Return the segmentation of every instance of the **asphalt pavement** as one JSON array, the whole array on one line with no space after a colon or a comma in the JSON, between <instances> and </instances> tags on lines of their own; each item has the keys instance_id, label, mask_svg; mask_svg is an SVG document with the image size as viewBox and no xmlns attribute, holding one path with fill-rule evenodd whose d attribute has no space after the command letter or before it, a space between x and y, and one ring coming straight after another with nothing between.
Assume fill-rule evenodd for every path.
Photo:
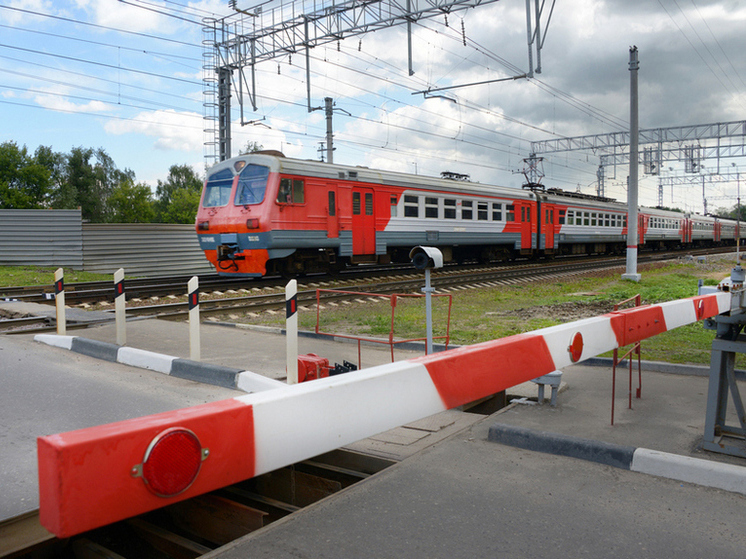
<instances>
[{"instance_id":1,"label":"asphalt pavement","mask_svg":"<svg viewBox=\"0 0 746 559\"><path fill-rule=\"evenodd\" d=\"M708 380L700 374L660 373L651 365L643 370L642 396L628 410L625 371L618 378L615 423L611 426L611 367L575 365L564 370L556 408L546 403L536 405L537 385L528 383L507 391L516 402L489 417L453 409L440 419L439 427L415 438L386 433L354 444L351 448L401 460L398 464L354 486L218 550L208 557L482 557L590 556L599 557L743 557L746 544L743 515L746 503L746 460L701 450ZM70 338L49 337L38 343L30 336L0 337L3 376L13 381L3 400L5 433L18 438L9 454L28 457L35 436L139 415L238 394L239 390L197 382L200 364L195 364L190 381L148 369L148 360L189 359L187 324L154 320L128 321L128 348L144 356L137 368L107 359L119 355L113 324L69 332ZM242 372L276 380L285 377L285 337L279 332L201 324L203 377L209 383L215 366L234 372L237 384ZM639 449L661 454L666 465L674 458L692 460L690 469L705 472L703 481L682 481L666 470L651 475L626 467L553 452L568 439L593 452L601 446L637 455ZM337 340L300 337L300 353L314 352L335 361L358 361L358 346ZM390 362L388 348L363 346L361 350L364 367ZM102 349L105 360L76 352L73 346ZM539 448L530 451L515 442L526 432ZM726 490L717 483L723 467L736 485ZM2 485L19 483L14 475L29 475L19 470L5 473ZM397 360L423 354L421 348L397 352ZM23 506L33 504L33 495L24 484ZM0 511L18 511L24 507L0 503ZM159 392L170 395L165 403L153 401ZM673 367L679 373L699 373L703 370Z\"/></svg>"}]
</instances>

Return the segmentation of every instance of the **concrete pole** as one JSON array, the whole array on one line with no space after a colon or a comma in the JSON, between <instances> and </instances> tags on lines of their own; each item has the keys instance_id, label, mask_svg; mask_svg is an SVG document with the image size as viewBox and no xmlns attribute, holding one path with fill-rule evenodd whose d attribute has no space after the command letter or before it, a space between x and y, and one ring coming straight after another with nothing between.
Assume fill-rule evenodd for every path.
<instances>
[{"instance_id":1,"label":"concrete pole","mask_svg":"<svg viewBox=\"0 0 746 559\"><path fill-rule=\"evenodd\" d=\"M114 273L115 297L115 312L116 334L116 341L117 345L122 346L126 345L126 327L125 304L124 277L124 271L122 267Z\"/></svg>"},{"instance_id":2,"label":"concrete pole","mask_svg":"<svg viewBox=\"0 0 746 559\"><path fill-rule=\"evenodd\" d=\"M330 96L325 98L326 131L326 140L327 162L331 164L333 163L333 125L332 121L333 115L333 100Z\"/></svg>"},{"instance_id":3,"label":"concrete pole","mask_svg":"<svg viewBox=\"0 0 746 559\"><path fill-rule=\"evenodd\" d=\"M629 158L630 164L629 173L627 238L626 271L621 278L638 282L641 276L637 273L638 229L638 155L639 149L638 145L639 139L638 112L638 72L639 64L637 47L633 46L630 50L630 60L629 64L630 78L630 143Z\"/></svg>"},{"instance_id":4,"label":"concrete pole","mask_svg":"<svg viewBox=\"0 0 746 559\"><path fill-rule=\"evenodd\" d=\"M421 290L425 293L426 299L426 354L430 356L433 352L433 330L432 307L432 294L434 290L431 286L431 280L430 269L425 269L425 279L426 283L424 288Z\"/></svg>"}]
</instances>

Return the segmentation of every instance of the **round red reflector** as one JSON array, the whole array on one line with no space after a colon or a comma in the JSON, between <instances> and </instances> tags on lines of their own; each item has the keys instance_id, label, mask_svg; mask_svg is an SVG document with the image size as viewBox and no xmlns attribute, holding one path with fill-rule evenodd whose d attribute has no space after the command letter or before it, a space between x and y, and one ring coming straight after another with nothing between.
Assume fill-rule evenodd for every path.
<instances>
[{"instance_id":1,"label":"round red reflector","mask_svg":"<svg viewBox=\"0 0 746 559\"><path fill-rule=\"evenodd\" d=\"M142 477L149 489L158 496L167 497L176 495L184 491L192 484L198 473L201 465L203 454L201 443L193 432L180 428L173 428L163 432L153 439L145 455L142 467Z\"/></svg>"},{"instance_id":2,"label":"round red reflector","mask_svg":"<svg viewBox=\"0 0 746 559\"><path fill-rule=\"evenodd\" d=\"M568 348L572 362L577 362L581 357L583 349L583 340L581 332L577 332L573 337L571 344Z\"/></svg>"}]
</instances>

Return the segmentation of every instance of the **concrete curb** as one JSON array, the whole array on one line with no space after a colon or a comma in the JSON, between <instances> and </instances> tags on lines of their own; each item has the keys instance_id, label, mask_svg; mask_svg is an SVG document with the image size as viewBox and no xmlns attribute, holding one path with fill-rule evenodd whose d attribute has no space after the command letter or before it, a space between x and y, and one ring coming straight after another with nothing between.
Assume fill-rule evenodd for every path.
<instances>
[{"instance_id":1,"label":"concrete curb","mask_svg":"<svg viewBox=\"0 0 746 559\"><path fill-rule=\"evenodd\" d=\"M710 367L706 365L693 365L642 360L641 365L644 372L655 372L684 375L709 376ZM286 335L286 330L279 327L215 321L210 321L209 324L213 325L268 333L280 335ZM344 343L356 343L355 339L324 334L318 334L314 332L300 330L297 335L308 338L329 340ZM613 367L613 359L604 357L592 357L575 364L576 365ZM396 349L425 351L425 342L405 342L396 344ZM740 381L746 381L746 370L735 370L736 379ZM387 340L381 339L380 342L362 341L363 345L374 345L378 346L382 343L387 344ZM445 351L445 344L435 343L433 347L435 352ZM618 363L618 368L623 369L629 365L626 359ZM448 349L456 349L463 346L456 344L449 344ZM633 367L637 366L633 362Z\"/></svg>"},{"instance_id":2,"label":"concrete curb","mask_svg":"<svg viewBox=\"0 0 746 559\"><path fill-rule=\"evenodd\" d=\"M129 347L121 347L114 344L73 336L63 336L44 334L34 336L35 341L108 361L150 370L185 379L239 390L250 393L263 391L288 386L284 383L252 372L222 366L188 360Z\"/></svg>"},{"instance_id":3,"label":"concrete curb","mask_svg":"<svg viewBox=\"0 0 746 559\"><path fill-rule=\"evenodd\" d=\"M488 437L489 441L534 451L577 458L628 470L720 489L746 495L746 467L673 454L642 448L637 448L542 431L536 431L516 426L496 423L490 427Z\"/></svg>"}]
</instances>

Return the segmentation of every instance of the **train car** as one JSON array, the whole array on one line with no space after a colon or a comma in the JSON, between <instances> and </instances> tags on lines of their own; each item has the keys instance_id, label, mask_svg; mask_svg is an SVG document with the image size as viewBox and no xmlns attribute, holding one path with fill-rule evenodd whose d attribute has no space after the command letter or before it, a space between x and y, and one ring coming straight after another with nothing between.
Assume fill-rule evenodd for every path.
<instances>
[{"instance_id":1,"label":"train car","mask_svg":"<svg viewBox=\"0 0 746 559\"><path fill-rule=\"evenodd\" d=\"M438 246L446 261L491 261L573 254L600 254L621 253L626 249L627 205L608 199L557 190L523 189L484 185L467 181L390 172L287 158L278 152L261 152L228 159L209 169L195 223L200 246L219 274L250 277L335 271L348 265L408 261L409 250L416 245ZM641 207L639 217L639 246L653 249L712 244L731 239L731 225L708 216L696 216Z\"/></svg>"},{"instance_id":2,"label":"train car","mask_svg":"<svg viewBox=\"0 0 746 559\"><path fill-rule=\"evenodd\" d=\"M623 252L626 247L626 206L611 199L552 189L545 194L545 203L547 207L554 207L556 211L556 223L552 228L555 233L554 254L560 255L581 254L610 254ZM545 216L545 222L549 221L550 216Z\"/></svg>"},{"instance_id":3,"label":"train car","mask_svg":"<svg viewBox=\"0 0 746 559\"><path fill-rule=\"evenodd\" d=\"M447 261L479 258L484 260L507 259L522 254L532 254L536 248L536 194L519 189L487 186L454 180L433 178L286 158L275 154L260 153L241 156L219 163L209 171L195 223L201 247L219 274L249 276L325 271L349 264L405 261L412 246L427 244L441 247Z\"/></svg>"}]
</instances>

